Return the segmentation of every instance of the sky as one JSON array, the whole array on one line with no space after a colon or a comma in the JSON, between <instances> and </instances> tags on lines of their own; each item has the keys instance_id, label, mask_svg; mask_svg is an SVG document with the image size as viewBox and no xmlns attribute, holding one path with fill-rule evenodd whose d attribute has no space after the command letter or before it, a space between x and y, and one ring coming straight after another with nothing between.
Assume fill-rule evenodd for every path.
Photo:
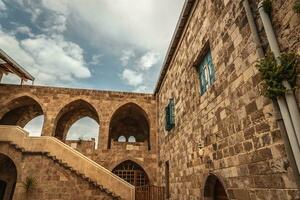
<instances>
[{"instance_id":1,"label":"sky","mask_svg":"<svg viewBox=\"0 0 300 200\"><path fill-rule=\"evenodd\" d=\"M0 47L27 70L36 78L35 85L41 85L111 90L137 92L153 92L165 56L185 0L0 0ZM6 77L3 81L20 83L11 77Z\"/></svg>"},{"instance_id":2,"label":"sky","mask_svg":"<svg viewBox=\"0 0 300 200\"><path fill-rule=\"evenodd\" d=\"M185 0L0 0L0 47L9 55L36 78L35 85L40 85L92 89L152 93L158 78L161 67L183 6ZM92 120L85 118L76 122L70 129L68 139L77 139L81 137L94 137L94 132L99 130ZM32 120L25 128L33 135L39 135L43 121L43 115ZM18 83L20 82L15 76L4 76L2 83ZM83 132L90 133L83 136Z\"/></svg>"}]
</instances>

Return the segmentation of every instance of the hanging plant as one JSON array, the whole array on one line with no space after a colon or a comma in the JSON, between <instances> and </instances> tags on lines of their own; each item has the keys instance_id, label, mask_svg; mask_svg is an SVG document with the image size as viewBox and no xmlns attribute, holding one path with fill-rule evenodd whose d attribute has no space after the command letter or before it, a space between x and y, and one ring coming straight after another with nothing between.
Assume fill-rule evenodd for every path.
<instances>
[{"instance_id":1,"label":"hanging plant","mask_svg":"<svg viewBox=\"0 0 300 200\"><path fill-rule=\"evenodd\" d=\"M36 179L33 177L30 176L26 177L26 178L24 182L22 182L22 186L24 189L26 193L32 192L36 187L37 183L36 184Z\"/></svg>"},{"instance_id":2,"label":"hanging plant","mask_svg":"<svg viewBox=\"0 0 300 200\"><path fill-rule=\"evenodd\" d=\"M296 13L300 13L300 0L296 0L294 3L294 4L293 8Z\"/></svg>"},{"instance_id":3,"label":"hanging plant","mask_svg":"<svg viewBox=\"0 0 300 200\"><path fill-rule=\"evenodd\" d=\"M266 13L270 16L271 16L272 10L272 0L264 0L262 3L263 8Z\"/></svg>"},{"instance_id":4,"label":"hanging plant","mask_svg":"<svg viewBox=\"0 0 300 200\"><path fill-rule=\"evenodd\" d=\"M264 59L260 60L256 66L259 70L261 74L262 77L264 90L263 95L273 99L279 96L283 96L286 91L286 90L282 83L285 79L286 80L293 86L295 85L296 75L296 67L299 62L299 58L300 57L295 54L291 53L287 54L282 54L279 58L280 63L277 62L273 53L268 53L266 57Z\"/></svg>"}]
</instances>

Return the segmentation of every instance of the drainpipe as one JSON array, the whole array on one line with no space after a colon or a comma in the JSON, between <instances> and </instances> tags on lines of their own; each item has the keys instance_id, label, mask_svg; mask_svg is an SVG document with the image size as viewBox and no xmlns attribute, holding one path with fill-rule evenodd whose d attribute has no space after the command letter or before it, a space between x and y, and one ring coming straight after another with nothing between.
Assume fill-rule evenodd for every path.
<instances>
[{"instance_id":1,"label":"drainpipe","mask_svg":"<svg viewBox=\"0 0 300 200\"><path fill-rule=\"evenodd\" d=\"M296 179L300 178L299 177L300 167L300 139L299 141L300 135L300 116L298 107L296 101L295 97L292 91L290 90L291 88L290 84L286 81L284 81L283 84L288 91L285 95L285 99L282 97L278 97L277 100L283 119L286 128L287 134L292 151L294 155L295 162L297 166L297 174ZM259 13L266 33L267 37L271 50L278 61L279 60L280 52L279 46L273 29L271 21L268 15L264 10L261 1L259 4ZM297 181L298 184L298 180Z\"/></svg>"},{"instance_id":2,"label":"drainpipe","mask_svg":"<svg viewBox=\"0 0 300 200\"><path fill-rule=\"evenodd\" d=\"M248 0L243 0L243 4L246 14L247 18L250 28L252 36L253 42L254 42L256 46L256 50L258 55L260 59L264 57L264 53L261 43L262 45L258 32L257 27L255 23L255 22L250 5Z\"/></svg>"}]
</instances>

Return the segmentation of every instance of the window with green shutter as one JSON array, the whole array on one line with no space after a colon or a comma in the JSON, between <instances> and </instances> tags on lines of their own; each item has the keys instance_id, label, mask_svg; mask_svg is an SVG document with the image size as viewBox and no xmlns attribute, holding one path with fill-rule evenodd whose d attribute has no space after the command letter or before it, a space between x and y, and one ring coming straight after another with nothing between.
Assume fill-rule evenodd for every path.
<instances>
[{"instance_id":1,"label":"window with green shutter","mask_svg":"<svg viewBox=\"0 0 300 200\"><path fill-rule=\"evenodd\" d=\"M214 83L215 79L215 69L212 60L211 52L209 50L208 53L204 56L199 65L199 71L200 85L200 89L201 95L205 93L210 86Z\"/></svg>"},{"instance_id":2,"label":"window with green shutter","mask_svg":"<svg viewBox=\"0 0 300 200\"><path fill-rule=\"evenodd\" d=\"M165 128L168 132L169 131L175 126L175 104L174 99L170 99L168 104L165 108Z\"/></svg>"}]
</instances>

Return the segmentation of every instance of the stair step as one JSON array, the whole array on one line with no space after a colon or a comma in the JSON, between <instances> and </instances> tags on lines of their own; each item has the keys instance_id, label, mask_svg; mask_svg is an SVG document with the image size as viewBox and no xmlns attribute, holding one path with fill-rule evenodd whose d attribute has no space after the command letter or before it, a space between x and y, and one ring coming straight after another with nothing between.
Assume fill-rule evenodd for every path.
<instances>
[{"instance_id":1,"label":"stair step","mask_svg":"<svg viewBox=\"0 0 300 200\"><path fill-rule=\"evenodd\" d=\"M92 184L103 192L104 192L111 197L116 200L121 200L121 197L116 195L115 193L110 191L109 189L105 188L101 185L97 183L98 182L93 180L89 177L88 177L83 173L78 171L72 167L68 165L68 163L63 162L63 160L58 158L55 156L51 155L51 153L49 152L36 152L44 155L55 162L59 164L65 168L69 170L82 178ZM8 143L12 146L17 150L23 152L21 153L27 152L31 153L30 152L14 143L10 142ZM33 151L32 153L34 153Z\"/></svg>"}]
</instances>

